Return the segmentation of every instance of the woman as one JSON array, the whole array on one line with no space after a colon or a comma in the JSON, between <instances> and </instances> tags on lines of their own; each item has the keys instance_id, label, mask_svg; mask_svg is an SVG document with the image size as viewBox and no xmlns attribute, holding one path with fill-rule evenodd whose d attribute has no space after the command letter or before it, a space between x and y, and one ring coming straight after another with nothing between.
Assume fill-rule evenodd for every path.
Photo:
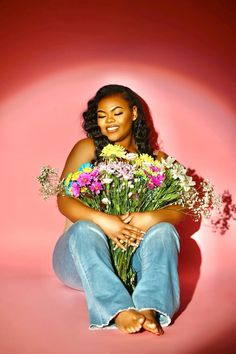
<instances>
[{"instance_id":1,"label":"woman","mask_svg":"<svg viewBox=\"0 0 236 354\"><path fill-rule=\"evenodd\" d=\"M164 334L162 327L169 324L173 315L179 307L179 288L177 268L179 247L179 238L174 225L183 220L184 214L178 211L175 206L155 211L128 213L122 216L110 215L90 208L84 205L79 201L68 196L58 196L58 206L60 211L71 223L65 232L59 239L55 247L53 257L53 268L58 277L67 285L76 289L85 291L90 321L90 328L107 328L116 327L125 333L136 333L143 329L158 335ZM69 172L76 170L81 164L97 160L103 147L109 143L118 144L130 152L147 153L159 159L168 156L161 151L157 152L153 143L153 133L148 126L147 120L140 97L129 88L119 85L106 85L97 92L94 98L88 102L88 109L83 114L84 121L83 126L87 134L88 138L80 140L73 148L67 159L61 178L65 178ZM115 274L111 262L107 237L113 240L119 248L125 249L124 243L138 246L131 263L137 274L137 282L132 297L128 292L120 280Z\"/></svg>"}]
</instances>

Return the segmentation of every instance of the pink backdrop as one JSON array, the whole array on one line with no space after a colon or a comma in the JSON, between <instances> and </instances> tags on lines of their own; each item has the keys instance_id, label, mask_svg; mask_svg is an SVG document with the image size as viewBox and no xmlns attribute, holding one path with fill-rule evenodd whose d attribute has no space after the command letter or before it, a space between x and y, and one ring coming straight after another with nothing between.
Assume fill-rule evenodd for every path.
<instances>
[{"instance_id":1,"label":"pink backdrop","mask_svg":"<svg viewBox=\"0 0 236 354\"><path fill-rule=\"evenodd\" d=\"M228 189L235 200L235 91L235 1L124 1L114 2L103 0L87 3L80 1L43 1L36 3L24 1L0 1L1 39L0 73L1 81L0 93L1 157L1 196L2 236L0 242L1 289L0 352L5 354L50 353L92 353L92 343L103 354L123 352L136 353L138 345L150 354L158 352L165 353L217 353L233 353L232 331L235 325L235 307L233 303L236 294L234 274L235 264L235 224L231 219L229 231L223 235L213 233L209 225L202 225L195 233L183 234L183 253L181 267L181 283L183 287L183 307L173 326L167 328L164 338L157 338L148 333L124 335L117 331L89 331L84 295L62 286L52 273L51 260L53 248L63 228L64 220L57 210L55 200L43 201L39 195L36 179L42 165L49 164L62 170L66 156L76 141L84 135L81 126L81 113L86 107L86 103L100 86L110 83L126 84L143 97L149 105L160 139L162 149L190 168L195 169L198 175L209 178L220 193Z\"/></svg>"}]
</instances>

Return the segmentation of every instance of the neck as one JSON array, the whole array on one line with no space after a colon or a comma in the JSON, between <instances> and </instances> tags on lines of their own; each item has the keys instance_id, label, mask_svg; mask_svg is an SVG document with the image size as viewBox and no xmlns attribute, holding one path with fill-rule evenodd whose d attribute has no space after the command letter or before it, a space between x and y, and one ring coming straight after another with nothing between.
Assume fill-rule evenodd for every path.
<instances>
[{"instance_id":1,"label":"neck","mask_svg":"<svg viewBox=\"0 0 236 354\"><path fill-rule=\"evenodd\" d=\"M116 142L115 144L123 146L128 152L137 153L138 151L138 149L135 143L134 137L132 136L127 138L121 142Z\"/></svg>"}]
</instances>

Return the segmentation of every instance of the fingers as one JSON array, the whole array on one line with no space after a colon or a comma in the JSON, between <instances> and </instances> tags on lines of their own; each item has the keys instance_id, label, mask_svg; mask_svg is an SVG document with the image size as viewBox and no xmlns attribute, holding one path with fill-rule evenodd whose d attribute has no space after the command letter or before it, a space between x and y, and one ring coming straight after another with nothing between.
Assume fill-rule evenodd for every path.
<instances>
[{"instance_id":1,"label":"fingers","mask_svg":"<svg viewBox=\"0 0 236 354\"><path fill-rule=\"evenodd\" d=\"M113 237L113 241L114 241L116 245L114 249L116 249L118 247L125 251L126 251L128 246L127 241L128 240L126 236L125 238L125 235L121 234L119 235L114 238Z\"/></svg>"},{"instance_id":2,"label":"fingers","mask_svg":"<svg viewBox=\"0 0 236 354\"><path fill-rule=\"evenodd\" d=\"M117 249L118 247L122 249L123 251L127 251L128 247L132 246L134 251L139 245L141 241L142 240L136 240L136 241L133 239L128 239L122 236L119 236L123 238L119 238L119 237L113 239L113 241L115 244L113 250Z\"/></svg>"},{"instance_id":3,"label":"fingers","mask_svg":"<svg viewBox=\"0 0 236 354\"><path fill-rule=\"evenodd\" d=\"M120 235L113 239L114 244L115 242L115 247L112 249L114 250L118 248L118 247L122 249L123 251L127 251L128 247L132 246L133 248L133 252L138 248L140 244L143 239L143 237L139 239L134 239L133 237L129 237L122 235Z\"/></svg>"},{"instance_id":4,"label":"fingers","mask_svg":"<svg viewBox=\"0 0 236 354\"><path fill-rule=\"evenodd\" d=\"M128 214L126 214L122 217L122 221L126 224L128 224L132 219L132 215L131 215L127 213Z\"/></svg>"},{"instance_id":5,"label":"fingers","mask_svg":"<svg viewBox=\"0 0 236 354\"><path fill-rule=\"evenodd\" d=\"M127 224L126 226L125 224L125 229L128 230L129 230L136 234L144 234L145 232L141 229L135 226Z\"/></svg>"},{"instance_id":6,"label":"fingers","mask_svg":"<svg viewBox=\"0 0 236 354\"><path fill-rule=\"evenodd\" d=\"M126 242L128 246L138 247L137 246L137 245L136 241L132 238L128 239L127 238Z\"/></svg>"},{"instance_id":7,"label":"fingers","mask_svg":"<svg viewBox=\"0 0 236 354\"><path fill-rule=\"evenodd\" d=\"M124 234L126 238L132 238L136 240L142 240L143 236L145 232L141 230L139 230L137 231L131 228L127 228L125 227L122 232L123 236Z\"/></svg>"},{"instance_id":8,"label":"fingers","mask_svg":"<svg viewBox=\"0 0 236 354\"><path fill-rule=\"evenodd\" d=\"M127 242L128 246L132 246L136 249L140 244L143 239L144 238L140 239L136 239L136 240L132 238L129 238Z\"/></svg>"},{"instance_id":9,"label":"fingers","mask_svg":"<svg viewBox=\"0 0 236 354\"><path fill-rule=\"evenodd\" d=\"M116 245L122 249L122 250L127 251L127 247L126 247L121 243L125 242L121 240L119 242L118 237L115 241Z\"/></svg>"},{"instance_id":10,"label":"fingers","mask_svg":"<svg viewBox=\"0 0 236 354\"><path fill-rule=\"evenodd\" d=\"M114 233L115 229L108 237L112 239L115 244L115 248L119 248L125 251L126 251L129 246L131 246L135 249L138 247L142 239L145 232L139 228L137 227L124 222L125 221L129 221L130 217L131 217L129 213L125 213L127 214L121 215L119 216L120 222L119 230L116 231L119 231Z\"/></svg>"},{"instance_id":11,"label":"fingers","mask_svg":"<svg viewBox=\"0 0 236 354\"><path fill-rule=\"evenodd\" d=\"M125 220L130 217L130 213L128 211L127 213L123 215L119 215L120 218L123 222L127 222Z\"/></svg>"},{"instance_id":12,"label":"fingers","mask_svg":"<svg viewBox=\"0 0 236 354\"><path fill-rule=\"evenodd\" d=\"M117 238L115 239L114 240L114 241L116 245L113 249L114 250L118 248L118 247L125 251L128 250L126 249L128 248L123 245L124 241L122 240L118 240L118 238Z\"/></svg>"},{"instance_id":13,"label":"fingers","mask_svg":"<svg viewBox=\"0 0 236 354\"><path fill-rule=\"evenodd\" d=\"M141 242L141 240L137 240L136 243L135 248L132 250L135 250L138 246L139 248L139 246Z\"/></svg>"}]
</instances>

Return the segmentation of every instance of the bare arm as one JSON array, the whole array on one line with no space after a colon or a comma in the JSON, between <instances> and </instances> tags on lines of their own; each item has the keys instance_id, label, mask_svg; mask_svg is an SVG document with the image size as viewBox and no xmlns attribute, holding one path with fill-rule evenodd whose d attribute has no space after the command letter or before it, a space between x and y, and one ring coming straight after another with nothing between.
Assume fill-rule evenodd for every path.
<instances>
[{"instance_id":1,"label":"bare arm","mask_svg":"<svg viewBox=\"0 0 236 354\"><path fill-rule=\"evenodd\" d=\"M185 211L185 209L180 206L176 205L171 205L158 210L144 212L144 218L145 222L144 225L146 224L148 228L153 225L157 223L163 222L167 222L173 224L173 225L177 225L184 220L186 216Z\"/></svg>"},{"instance_id":2,"label":"bare arm","mask_svg":"<svg viewBox=\"0 0 236 354\"><path fill-rule=\"evenodd\" d=\"M67 159L60 179L67 177L68 173L76 171L80 165L86 162L91 162L95 155L95 147L92 139L82 139L74 146ZM58 195L57 199L58 207L61 213L67 217L67 218L73 222L75 222L78 220L88 220L93 221L97 214L96 211L86 206L79 201L68 196L64 196Z\"/></svg>"}]
</instances>

